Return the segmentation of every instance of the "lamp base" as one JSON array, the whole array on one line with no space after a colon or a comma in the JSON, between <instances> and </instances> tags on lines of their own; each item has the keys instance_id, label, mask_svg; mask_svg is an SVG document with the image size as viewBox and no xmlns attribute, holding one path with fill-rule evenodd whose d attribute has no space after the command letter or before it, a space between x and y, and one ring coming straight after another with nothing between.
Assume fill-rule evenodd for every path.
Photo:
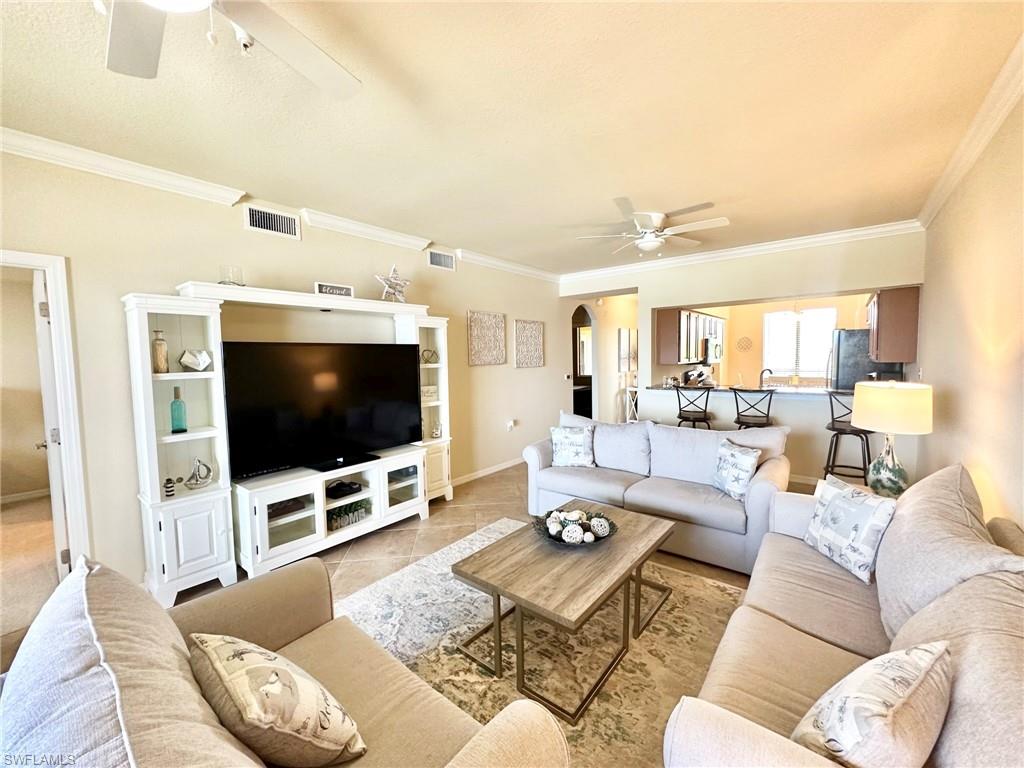
<instances>
[{"instance_id":1,"label":"lamp base","mask_svg":"<svg viewBox=\"0 0 1024 768\"><path fill-rule=\"evenodd\" d=\"M898 497L909 487L909 479L906 471L899 461L895 454L894 445L894 436L886 433L883 450L871 464L868 469L867 482L870 489L878 495L894 498Z\"/></svg>"}]
</instances>

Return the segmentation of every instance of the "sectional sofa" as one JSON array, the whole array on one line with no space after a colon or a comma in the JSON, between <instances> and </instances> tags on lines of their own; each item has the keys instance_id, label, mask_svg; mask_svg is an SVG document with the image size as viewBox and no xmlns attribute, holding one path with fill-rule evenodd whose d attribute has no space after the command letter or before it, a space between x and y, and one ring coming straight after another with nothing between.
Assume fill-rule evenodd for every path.
<instances>
[{"instance_id":1,"label":"sectional sofa","mask_svg":"<svg viewBox=\"0 0 1024 768\"><path fill-rule=\"evenodd\" d=\"M952 693L948 713L927 765L940 768L1020 766L1024 760L1024 556L1024 532L1010 521L996 519L986 530L978 497L966 469L955 465L915 484L902 498L878 551L875 583L866 584L801 541L814 509L815 497L787 493L776 496L771 519L742 605L733 613L698 697L684 697L671 715L664 737L665 768L689 766L800 766L833 768L838 764L789 740L795 726L822 694L867 659L937 639L949 641L953 669ZM917 738L908 731L899 738Z\"/></svg>"},{"instance_id":2,"label":"sectional sofa","mask_svg":"<svg viewBox=\"0 0 1024 768\"><path fill-rule=\"evenodd\" d=\"M675 520L674 531L662 548L673 553L750 574L763 536L767 532L770 504L776 493L787 490L791 465L784 454L789 429L784 426L731 431L712 431L661 425L650 422L609 424L563 413L560 419L561 426L594 426L594 456L597 467L552 467L552 446L550 437L526 447L522 454L528 466L529 514L540 515L576 497ZM712 487L719 445L724 437L739 445L761 449L760 462L744 500L739 501Z\"/></svg>"}]
</instances>

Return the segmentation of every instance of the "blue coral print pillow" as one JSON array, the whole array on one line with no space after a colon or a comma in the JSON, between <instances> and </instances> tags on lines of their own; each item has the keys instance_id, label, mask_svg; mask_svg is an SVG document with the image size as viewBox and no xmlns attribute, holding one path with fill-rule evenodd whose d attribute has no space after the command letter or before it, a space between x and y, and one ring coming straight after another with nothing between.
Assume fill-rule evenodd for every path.
<instances>
[{"instance_id":1,"label":"blue coral print pillow","mask_svg":"<svg viewBox=\"0 0 1024 768\"><path fill-rule=\"evenodd\" d=\"M850 485L830 474L821 486L812 518L804 537L806 543L853 574L864 583L871 583L879 544L895 512L896 500L876 495L865 489Z\"/></svg>"}]
</instances>

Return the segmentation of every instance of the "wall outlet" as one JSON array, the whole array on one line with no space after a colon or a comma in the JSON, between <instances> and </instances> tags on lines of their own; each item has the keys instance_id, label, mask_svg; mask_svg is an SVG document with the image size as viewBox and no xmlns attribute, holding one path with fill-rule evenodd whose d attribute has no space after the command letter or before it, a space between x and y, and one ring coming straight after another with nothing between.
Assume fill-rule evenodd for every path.
<instances>
[{"instance_id":1,"label":"wall outlet","mask_svg":"<svg viewBox=\"0 0 1024 768\"><path fill-rule=\"evenodd\" d=\"M512 419L507 421L505 425L508 432L511 432L518 424L517 419Z\"/></svg>"}]
</instances>

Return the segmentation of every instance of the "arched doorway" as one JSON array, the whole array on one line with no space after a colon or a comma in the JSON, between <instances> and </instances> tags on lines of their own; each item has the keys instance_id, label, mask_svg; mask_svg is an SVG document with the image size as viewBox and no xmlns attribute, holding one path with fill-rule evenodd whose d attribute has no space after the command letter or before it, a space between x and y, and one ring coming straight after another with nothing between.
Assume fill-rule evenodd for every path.
<instances>
[{"instance_id":1,"label":"arched doorway","mask_svg":"<svg viewBox=\"0 0 1024 768\"><path fill-rule=\"evenodd\" d=\"M597 356L596 352L597 330L596 317L590 308L585 305L578 305L572 315L573 414L597 419L596 403L597 399Z\"/></svg>"}]
</instances>

